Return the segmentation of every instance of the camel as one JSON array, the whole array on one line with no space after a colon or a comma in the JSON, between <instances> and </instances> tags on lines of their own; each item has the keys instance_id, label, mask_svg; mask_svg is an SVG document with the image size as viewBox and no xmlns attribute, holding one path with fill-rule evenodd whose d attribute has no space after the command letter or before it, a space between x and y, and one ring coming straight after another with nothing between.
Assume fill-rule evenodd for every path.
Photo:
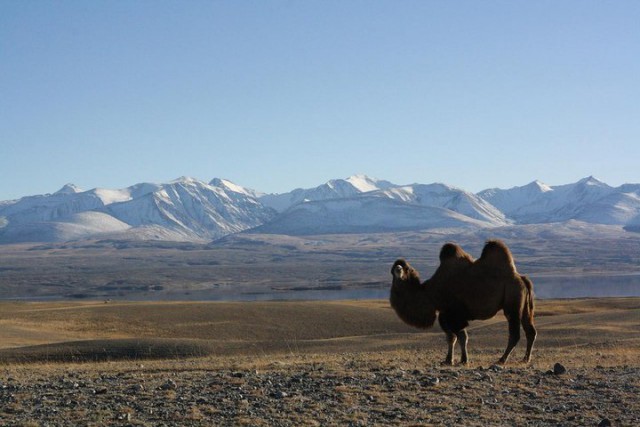
<instances>
[{"instance_id":1,"label":"camel","mask_svg":"<svg viewBox=\"0 0 640 427\"><path fill-rule=\"evenodd\" d=\"M534 324L534 303L533 284L527 277L518 273L511 252L505 244L498 240L490 240L485 245L479 259L475 260L458 245L451 243L444 244L440 252L440 265L430 279L421 282L418 272L403 259L396 260L391 270L393 278L390 294L390 304L402 321L412 326L423 329L431 328L438 317L439 323L447 338L448 350L444 364L453 365L455 343L459 342L461 354L460 364L467 364L469 360L467 350L468 335L466 330L470 320L482 320L492 318L502 309L509 325L509 337L506 349L498 363L505 364L520 338L520 326L524 329L527 341L524 363L530 362L532 349L537 333Z\"/></svg>"}]
</instances>

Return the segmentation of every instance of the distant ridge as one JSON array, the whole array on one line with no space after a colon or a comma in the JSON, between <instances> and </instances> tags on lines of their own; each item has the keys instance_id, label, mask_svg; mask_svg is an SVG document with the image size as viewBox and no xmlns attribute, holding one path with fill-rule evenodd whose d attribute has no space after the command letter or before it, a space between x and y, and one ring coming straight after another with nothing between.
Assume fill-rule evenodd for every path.
<instances>
[{"instance_id":1,"label":"distant ridge","mask_svg":"<svg viewBox=\"0 0 640 427\"><path fill-rule=\"evenodd\" d=\"M442 183L401 185L359 174L343 179L334 179L313 188L297 189L281 194L267 194L240 186L226 179L214 178L209 183L190 177L182 177L164 184L141 183L122 189L95 189L84 191L73 184L68 184L52 194L28 196L15 200L0 202L0 243L37 242L58 242L83 239L112 238L128 240L207 241L247 230L264 233L290 234L359 233L420 230L477 229L514 225L563 223L569 221L617 226L629 231L640 231L640 184L627 184L614 188L591 176L571 184L550 186L538 181L508 189L487 189L476 194Z\"/></svg>"}]
</instances>

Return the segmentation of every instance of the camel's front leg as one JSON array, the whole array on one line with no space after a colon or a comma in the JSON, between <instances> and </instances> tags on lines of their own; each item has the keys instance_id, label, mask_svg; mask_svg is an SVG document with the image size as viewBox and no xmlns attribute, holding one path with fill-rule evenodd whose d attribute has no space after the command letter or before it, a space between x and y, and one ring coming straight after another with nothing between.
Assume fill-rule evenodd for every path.
<instances>
[{"instance_id":1,"label":"camel's front leg","mask_svg":"<svg viewBox=\"0 0 640 427\"><path fill-rule=\"evenodd\" d=\"M453 365L454 349L457 339L456 334L454 334L452 328L451 328L449 319L446 313L440 312L438 318L438 320L442 330L445 332L447 339L448 346L448 350L446 358L442 364L449 365Z\"/></svg>"},{"instance_id":2,"label":"camel's front leg","mask_svg":"<svg viewBox=\"0 0 640 427\"><path fill-rule=\"evenodd\" d=\"M456 335L453 332L449 331L445 331L447 337L448 349L447 355L445 360L442 364L449 365L453 365L454 351L454 349L457 339Z\"/></svg>"},{"instance_id":3,"label":"camel's front leg","mask_svg":"<svg viewBox=\"0 0 640 427\"><path fill-rule=\"evenodd\" d=\"M460 363L465 365L468 364L468 356L467 351L468 335L466 329L462 329L456 333L458 341L460 345L461 353L461 359Z\"/></svg>"}]
</instances>

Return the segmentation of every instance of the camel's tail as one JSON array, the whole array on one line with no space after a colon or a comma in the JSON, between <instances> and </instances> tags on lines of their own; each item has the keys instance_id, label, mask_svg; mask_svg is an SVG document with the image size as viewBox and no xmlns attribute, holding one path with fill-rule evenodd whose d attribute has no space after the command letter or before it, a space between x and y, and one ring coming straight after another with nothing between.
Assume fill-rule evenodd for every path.
<instances>
[{"instance_id":1,"label":"camel's tail","mask_svg":"<svg viewBox=\"0 0 640 427\"><path fill-rule=\"evenodd\" d=\"M525 310L527 311L530 319L533 324L534 312L534 295L533 284L527 276L521 275L521 277L527 289L527 293Z\"/></svg>"}]
</instances>

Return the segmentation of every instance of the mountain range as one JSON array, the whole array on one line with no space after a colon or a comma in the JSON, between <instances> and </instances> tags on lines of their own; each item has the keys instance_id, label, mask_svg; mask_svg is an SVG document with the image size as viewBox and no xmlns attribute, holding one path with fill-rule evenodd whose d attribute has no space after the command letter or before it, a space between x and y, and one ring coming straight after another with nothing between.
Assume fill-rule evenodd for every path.
<instances>
[{"instance_id":1,"label":"mountain range","mask_svg":"<svg viewBox=\"0 0 640 427\"><path fill-rule=\"evenodd\" d=\"M590 176L572 184L550 186L538 181L522 186L508 189L487 189L476 194L442 183L399 185L362 175L355 175L345 179L335 179L314 188L298 189L282 194L264 194L218 178L207 183L193 178L183 177L164 184L142 183L123 189L114 190L98 188L84 191L70 183L55 193L25 197L15 200L0 202L0 243L39 242L55 242L84 239L103 239L189 241L209 241L242 231L293 235L341 233L364 233L421 230L479 229L515 225L562 223L569 221L624 227L627 231L640 232L640 184L626 184L614 188Z\"/></svg>"}]
</instances>

